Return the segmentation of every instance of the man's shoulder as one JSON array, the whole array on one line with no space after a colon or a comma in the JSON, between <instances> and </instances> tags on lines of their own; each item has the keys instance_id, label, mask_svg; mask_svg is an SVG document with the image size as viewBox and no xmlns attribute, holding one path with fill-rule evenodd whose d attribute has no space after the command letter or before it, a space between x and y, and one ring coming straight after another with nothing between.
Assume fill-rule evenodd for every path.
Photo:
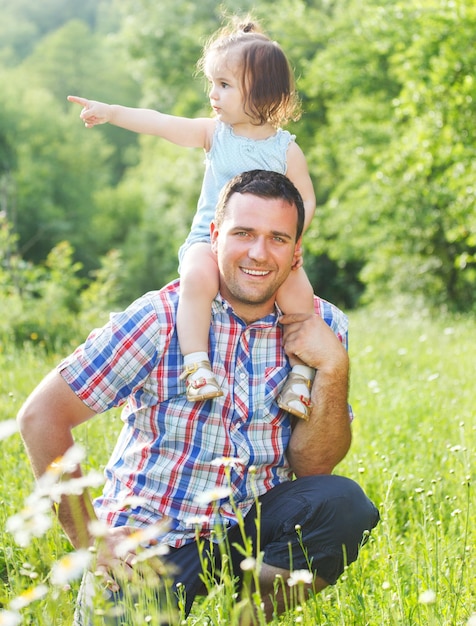
<instances>
[{"instance_id":1,"label":"man's shoulder","mask_svg":"<svg viewBox=\"0 0 476 626\"><path fill-rule=\"evenodd\" d=\"M180 286L180 280L177 278L165 285L159 289L149 291L144 294L138 300L144 299L149 301L174 299L179 296Z\"/></svg>"},{"instance_id":2,"label":"man's shoulder","mask_svg":"<svg viewBox=\"0 0 476 626\"><path fill-rule=\"evenodd\" d=\"M180 286L179 280L177 279L157 290L152 290L144 294L135 300L128 308L138 311L147 311L154 310L159 318L172 315L174 318L179 296Z\"/></svg>"},{"instance_id":3,"label":"man's shoulder","mask_svg":"<svg viewBox=\"0 0 476 626\"><path fill-rule=\"evenodd\" d=\"M342 310L332 303L316 295L314 297L314 306L316 314L323 318L326 323L332 328L341 332L346 332L348 328L348 317Z\"/></svg>"}]
</instances>

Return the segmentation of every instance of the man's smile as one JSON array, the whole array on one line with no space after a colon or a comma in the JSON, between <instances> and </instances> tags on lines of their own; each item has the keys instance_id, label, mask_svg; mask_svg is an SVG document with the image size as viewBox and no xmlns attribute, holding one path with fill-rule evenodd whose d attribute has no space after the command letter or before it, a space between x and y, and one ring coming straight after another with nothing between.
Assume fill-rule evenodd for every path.
<instances>
[{"instance_id":1,"label":"man's smile","mask_svg":"<svg viewBox=\"0 0 476 626\"><path fill-rule=\"evenodd\" d=\"M261 270L248 268L242 267L241 270L246 274L253 276L265 276L269 274L271 270Z\"/></svg>"}]
</instances>

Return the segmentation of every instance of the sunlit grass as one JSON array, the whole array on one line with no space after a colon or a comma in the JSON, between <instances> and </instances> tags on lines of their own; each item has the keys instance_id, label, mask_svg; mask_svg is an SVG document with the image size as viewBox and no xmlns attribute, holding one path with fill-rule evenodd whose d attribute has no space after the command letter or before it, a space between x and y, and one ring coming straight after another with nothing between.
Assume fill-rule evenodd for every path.
<instances>
[{"instance_id":1,"label":"sunlit grass","mask_svg":"<svg viewBox=\"0 0 476 626\"><path fill-rule=\"evenodd\" d=\"M337 471L357 480L381 509L382 520L355 564L348 568L337 585L301 604L273 623L288 626L292 624L372 625L453 625L474 626L476 619L476 515L474 509L474 453L476 441L474 390L476 323L471 317L451 318L431 315L424 311L401 313L379 310L351 313L352 403L356 416L353 428L354 439L351 451ZM34 488L31 471L18 433L0 441L2 456L0 531L0 606L23 617L23 622L41 625L70 624L79 581L70 581L63 586L51 584L51 572L70 549L56 521L43 537L33 539L23 549L6 530L7 519L21 511L24 501ZM29 349L9 353L5 348L0 353L0 403L2 420L13 419L24 398L57 360ZM208 595L196 602L186 625L238 624L242 607L226 577L220 586L208 582ZM90 421L77 430L77 441L87 449L86 471L103 468L121 425L118 411ZM137 606L136 623L158 623L155 614ZM250 595L250 601L259 604L259 599ZM9 613L0 624L8 624Z\"/></svg>"}]
</instances>

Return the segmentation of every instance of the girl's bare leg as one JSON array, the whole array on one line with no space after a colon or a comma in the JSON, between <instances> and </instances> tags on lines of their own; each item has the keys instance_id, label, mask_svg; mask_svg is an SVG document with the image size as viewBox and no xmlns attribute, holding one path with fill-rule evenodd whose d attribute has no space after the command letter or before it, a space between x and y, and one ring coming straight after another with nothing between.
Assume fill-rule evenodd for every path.
<instances>
[{"instance_id":1,"label":"girl's bare leg","mask_svg":"<svg viewBox=\"0 0 476 626\"><path fill-rule=\"evenodd\" d=\"M181 262L180 293L176 324L180 347L184 358L184 371L181 378L186 378L187 394L187 399L191 401L200 401L224 395L211 369L208 351L209 347L208 343L211 315L211 304L218 291L218 270L215 258L211 252L210 245L205 243L197 243L187 250Z\"/></svg>"},{"instance_id":2,"label":"girl's bare leg","mask_svg":"<svg viewBox=\"0 0 476 626\"><path fill-rule=\"evenodd\" d=\"M289 358L292 368L278 399L278 405L288 412L302 419L309 419L311 407L311 389L315 374L315 370L305 364L296 355L290 355ZM281 310L286 314L297 313L314 313L313 289L302 267L292 272L279 290L277 296L277 302Z\"/></svg>"}]
</instances>

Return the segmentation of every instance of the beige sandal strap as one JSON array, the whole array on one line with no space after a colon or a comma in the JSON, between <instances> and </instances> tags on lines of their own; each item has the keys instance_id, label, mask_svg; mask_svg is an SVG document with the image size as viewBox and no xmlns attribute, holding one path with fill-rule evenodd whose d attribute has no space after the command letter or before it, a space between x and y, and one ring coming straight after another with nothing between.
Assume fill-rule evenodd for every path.
<instances>
[{"instance_id":1,"label":"beige sandal strap","mask_svg":"<svg viewBox=\"0 0 476 626\"><path fill-rule=\"evenodd\" d=\"M191 364L185 365L182 373L179 377L180 381L186 378L191 374L197 371L201 367L211 371L211 366L209 361L202 361L196 362Z\"/></svg>"}]
</instances>

